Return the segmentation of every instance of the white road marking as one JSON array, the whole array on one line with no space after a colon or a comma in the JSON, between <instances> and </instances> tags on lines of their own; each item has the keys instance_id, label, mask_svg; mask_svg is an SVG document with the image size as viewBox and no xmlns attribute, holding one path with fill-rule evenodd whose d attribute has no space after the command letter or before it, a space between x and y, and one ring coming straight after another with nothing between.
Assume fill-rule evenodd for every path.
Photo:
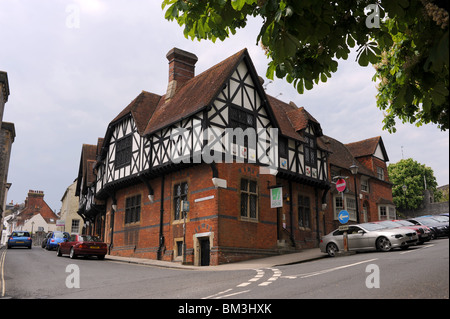
<instances>
[{"instance_id":1,"label":"white road marking","mask_svg":"<svg viewBox=\"0 0 450 319\"><path fill-rule=\"evenodd\" d=\"M423 249L434 246L434 244L430 244L430 245L423 246L419 248L412 250L405 251L400 253L401 254L405 254L421 250L422 249Z\"/></svg>"},{"instance_id":2,"label":"white road marking","mask_svg":"<svg viewBox=\"0 0 450 319\"><path fill-rule=\"evenodd\" d=\"M306 278L331 272L334 271L346 268L373 261L378 260L378 258L376 258L372 259L366 260L351 264L341 266L323 270L309 273L294 275L284 276L281 278L294 279L295 279L299 277L302 278Z\"/></svg>"}]
</instances>

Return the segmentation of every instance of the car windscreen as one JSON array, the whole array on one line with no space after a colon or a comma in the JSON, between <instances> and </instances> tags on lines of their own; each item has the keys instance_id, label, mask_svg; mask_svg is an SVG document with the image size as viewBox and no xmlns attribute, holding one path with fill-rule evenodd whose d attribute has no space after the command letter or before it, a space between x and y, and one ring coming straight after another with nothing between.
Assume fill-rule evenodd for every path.
<instances>
[{"instance_id":1,"label":"car windscreen","mask_svg":"<svg viewBox=\"0 0 450 319\"><path fill-rule=\"evenodd\" d=\"M384 221L377 223L383 226L395 228L395 227L399 227L400 225L399 226L396 222L390 221Z\"/></svg>"},{"instance_id":2,"label":"car windscreen","mask_svg":"<svg viewBox=\"0 0 450 319\"><path fill-rule=\"evenodd\" d=\"M12 235L14 237L30 237L30 236L29 232L13 232Z\"/></svg>"},{"instance_id":3,"label":"car windscreen","mask_svg":"<svg viewBox=\"0 0 450 319\"><path fill-rule=\"evenodd\" d=\"M55 231L54 236L56 238L65 238L64 235L64 233L58 233L60 232L56 233Z\"/></svg>"},{"instance_id":4,"label":"car windscreen","mask_svg":"<svg viewBox=\"0 0 450 319\"><path fill-rule=\"evenodd\" d=\"M102 241L96 236L86 235L83 235L79 236L79 238L80 241L89 242L97 242Z\"/></svg>"},{"instance_id":5,"label":"car windscreen","mask_svg":"<svg viewBox=\"0 0 450 319\"><path fill-rule=\"evenodd\" d=\"M368 231L374 231L384 229L387 227L379 224L373 223L364 223L359 225L361 227Z\"/></svg>"},{"instance_id":6,"label":"car windscreen","mask_svg":"<svg viewBox=\"0 0 450 319\"><path fill-rule=\"evenodd\" d=\"M415 226L415 224L405 220L399 220L395 222L398 223L404 226Z\"/></svg>"},{"instance_id":7,"label":"car windscreen","mask_svg":"<svg viewBox=\"0 0 450 319\"><path fill-rule=\"evenodd\" d=\"M421 224L429 226L433 226L439 224L440 222L435 219L431 218L418 218L417 221L419 221Z\"/></svg>"}]
</instances>

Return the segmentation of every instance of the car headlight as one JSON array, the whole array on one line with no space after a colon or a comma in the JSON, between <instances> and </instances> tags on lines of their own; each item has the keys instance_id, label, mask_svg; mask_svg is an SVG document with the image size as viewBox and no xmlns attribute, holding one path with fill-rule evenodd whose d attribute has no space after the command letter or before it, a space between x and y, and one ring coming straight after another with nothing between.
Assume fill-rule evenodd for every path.
<instances>
[{"instance_id":1,"label":"car headlight","mask_svg":"<svg viewBox=\"0 0 450 319\"><path fill-rule=\"evenodd\" d=\"M392 235L392 237L396 237L394 238L399 239L403 237L403 235L401 234L395 234L397 235Z\"/></svg>"}]
</instances>

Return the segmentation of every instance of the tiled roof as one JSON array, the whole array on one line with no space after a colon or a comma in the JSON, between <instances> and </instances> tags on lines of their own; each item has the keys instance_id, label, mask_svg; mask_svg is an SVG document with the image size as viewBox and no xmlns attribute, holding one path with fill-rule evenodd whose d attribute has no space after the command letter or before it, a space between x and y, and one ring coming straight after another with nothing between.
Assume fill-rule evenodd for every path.
<instances>
[{"instance_id":1,"label":"tiled roof","mask_svg":"<svg viewBox=\"0 0 450 319\"><path fill-rule=\"evenodd\" d=\"M355 142L346 144L346 148L347 147L354 157L358 157L372 155L376 152L375 151L380 139L380 136L359 141Z\"/></svg>"},{"instance_id":2,"label":"tiled roof","mask_svg":"<svg viewBox=\"0 0 450 319\"><path fill-rule=\"evenodd\" d=\"M335 139L328 136L324 136L323 140L328 147L331 152L329 159L330 164L341 168L349 170L350 166L356 163L359 167L358 173L370 176L374 176L374 173L370 170L362 165L358 165L359 164L355 159L355 158L347 147L347 146L340 142Z\"/></svg>"},{"instance_id":3,"label":"tiled roof","mask_svg":"<svg viewBox=\"0 0 450 319\"><path fill-rule=\"evenodd\" d=\"M158 106L149 121L144 133L144 135L148 135L180 120L196 113L210 104L223 88L226 80L247 51L245 48L225 60L219 63L188 81L178 89L174 96L166 103L164 97L160 100Z\"/></svg>"},{"instance_id":4,"label":"tiled roof","mask_svg":"<svg viewBox=\"0 0 450 319\"><path fill-rule=\"evenodd\" d=\"M131 103L116 116L111 123L117 122L118 121L125 116L131 113L133 117L136 124L138 130L141 135L143 135L147 125L155 110L161 100L161 96L159 95L144 91L142 91Z\"/></svg>"}]
</instances>

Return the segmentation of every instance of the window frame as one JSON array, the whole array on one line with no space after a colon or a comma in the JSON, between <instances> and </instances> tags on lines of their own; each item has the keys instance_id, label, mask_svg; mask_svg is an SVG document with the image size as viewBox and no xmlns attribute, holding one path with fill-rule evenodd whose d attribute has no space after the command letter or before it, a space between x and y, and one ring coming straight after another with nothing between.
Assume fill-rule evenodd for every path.
<instances>
[{"instance_id":1,"label":"window frame","mask_svg":"<svg viewBox=\"0 0 450 319\"><path fill-rule=\"evenodd\" d=\"M259 194L258 181L247 177L241 177L239 184L239 215L241 220L250 221L259 221ZM251 209L251 201L253 197L255 204L255 209L254 216L252 216ZM247 185L246 189L242 189L242 183L245 181ZM251 190L249 186L254 185L255 187L254 191ZM243 214L243 209L245 206L245 214Z\"/></svg>"},{"instance_id":2,"label":"window frame","mask_svg":"<svg viewBox=\"0 0 450 319\"><path fill-rule=\"evenodd\" d=\"M307 165L313 168L317 168L317 138L313 135L305 132L304 136L306 143L304 144L303 151L304 161L305 165ZM311 155L313 155L315 159L311 160L311 159Z\"/></svg>"},{"instance_id":3,"label":"window frame","mask_svg":"<svg viewBox=\"0 0 450 319\"><path fill-rule=\"evenodd\" d=\"M187 181L181 181L174 184L173 185L172 203L173 205L173 221L176 222L183 222L184 220L184 216L185 215L181 214L181 201L186 200L188 200L189 190L189 182ZM180 187L181 194L177 194L176 188ZM178 206L178 199L179 201L179 207L176 206ZM182 192L186 190L186 193ZM178 208L179 208L180 211L178 211ZM185 185L185 187L182 186Z\"/></svg>"},{"instance_id":4,"label":"window frame","mask_svg":"<svg viewBox=\"0 0 450 319\"><path fill-rule=\"evenodd\" d=\"M306 195L298 194L297 199L297 207L298 227L301 229L311 229L311 201L310 197ZM307 206L305 200L305 199L307 199Z\"/></svg>"},{"instance_id":5,"label":"window frame","mask_svg":"<svg viewBox=\"0 0 450 319\"><path fill-rule=\"evenodd\" d=\"M131 164L132 156L133 138L133 134L129 134L121 138L116 141L115 156L114 163L115 169L119 169L123 167L127 166Z\"/></svg>"},{"instance_id":6,"label":"window frame","mask_svg":"<svg viewBox=\"0 0 450 319\"><path fill-rule=\"evenodd\" d=\"M140 222L141 209L142 203L142 198L141 194L135 194L137 195L130 196L125 198L125 204L124 225L126 225L135 224Z\"/></svg>"},{"instance_id":7,"label":"window frame","mask_svg":"<svg viewBox=\"0 0 450 319\"><path fill-rule=\"evenodd\" d=\"M376 167L377 171L377 175L378 179L383 180L384 182L385 178L385 174L384 170L385 171L383 167L376 166L378 167Z\"/></svg>"}]
</instances>

